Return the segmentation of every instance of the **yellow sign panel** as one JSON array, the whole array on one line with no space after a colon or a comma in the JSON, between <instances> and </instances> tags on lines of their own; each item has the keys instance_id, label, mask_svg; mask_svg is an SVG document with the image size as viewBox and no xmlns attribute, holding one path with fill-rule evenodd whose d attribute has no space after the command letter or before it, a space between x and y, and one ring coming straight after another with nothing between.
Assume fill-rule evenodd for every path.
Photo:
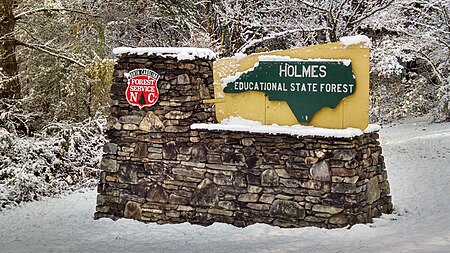
<instances>
[{"instance_id":1,"label":"yellow sign panel","mask_svg":"<svg viewBox=\"0 0 450 253\"><path fill-rule=\"evenodd\" d=\"M326 107L319 110L308 123L302 122L302 125L308 125L320 127L342 129L350 127L364 130L368 124L369 96L369 49L364 43L346 46L338 42L328 44L263 53L254 54L243 57L232 57L219 60L214 63L214 77L215 99L207 102L215 102L216 116L219 122L232 116L238 116L243 118L262 122L264 124L293 125L299 122L286 101L270 101L264 92L256 91L248 91L240 93L224 93L222 84L234 76L253 69L262 58L281 57L316 61L327 60L336 60L351 61L352 70L356 83L356 89L350 96L346 97L333 109Z\"/></svg>"}]
</instances>

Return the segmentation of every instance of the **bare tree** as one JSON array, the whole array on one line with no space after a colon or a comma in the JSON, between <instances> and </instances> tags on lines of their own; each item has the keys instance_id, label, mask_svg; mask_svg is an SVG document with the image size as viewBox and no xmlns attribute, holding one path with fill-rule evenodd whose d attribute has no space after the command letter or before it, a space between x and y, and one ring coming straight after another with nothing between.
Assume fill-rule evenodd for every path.
<instances>
[{"instance_id":1,"label":"bare tree","mask_svg":"<svg viewBox=\"0 0 450 253\"><path fill-rule=\"evenodd\" d=\"M15 29L15 18L13 13L14 5L14 0L0 0L0 98L16 98L20 97L20 92L21 88L19 78L19 70L16 58L16 44L14 27Z\"/></svg>"}]
</instances>

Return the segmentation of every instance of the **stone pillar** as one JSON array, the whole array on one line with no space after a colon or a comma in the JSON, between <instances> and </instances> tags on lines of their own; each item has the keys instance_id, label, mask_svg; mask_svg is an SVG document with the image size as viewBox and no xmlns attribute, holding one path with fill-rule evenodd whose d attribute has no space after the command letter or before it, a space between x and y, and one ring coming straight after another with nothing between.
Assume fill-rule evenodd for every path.
<instances>
[{"instance_id":1,"label":"stone pillar","mask_svg":"<svg viewBox=\"0 0 450 253\"><path fill-rule=\"evenodd\" d=\"M111 89L111 96L112 100L111 113L108 119L108 129L107 133L109 141L104 148L104 154L101 165L102 172L100 177L99 192L96 217L108 217L112 218L123 217L125 207L137 207L128 203L130 201L141 203L145 202L145 195L151 185L145 177L146 173L159 178L158 170L165 170L164 166L158 163L163 158L162 145L167 147L164 156L175 154L175 147L168 142L167 146L164 140L167 133L174 133L180 141L198 138L190 133L190 125L194 123L207 122L216 122L213 104L204 104L202 100L214 98L214 94L212 69L213 65L211 54L204 56L191 55L188 59L178 60L179 55L164 52L149 54L124 54L120 55L113 74L113 83ZM151 69L160 75L158 83L159 99L155 105L140 109L135 106L131 106L126 100L125 93L127 86L127 73L135 69ZM165 51L170 52L170 47Z\"/></svg>"}]
</instances>

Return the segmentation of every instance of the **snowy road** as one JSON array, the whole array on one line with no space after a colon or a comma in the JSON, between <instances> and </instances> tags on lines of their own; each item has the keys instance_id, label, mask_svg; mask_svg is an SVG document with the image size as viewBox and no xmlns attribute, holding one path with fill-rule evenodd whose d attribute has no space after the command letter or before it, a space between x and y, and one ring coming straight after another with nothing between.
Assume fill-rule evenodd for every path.
<instances>
[{"instance_id":1,"label":"snowy road","mask_svg":"<svg viewBox=\"0 0 450 253\"><path fill-rule=\"evenodd\" d=\"M58 198L49 198L42 201L24 204L17 208L0 212L0 253L19 252L446 252L450 251L450 123L429 125L416 120L393 127L385 128L380 132L396 213L391 215L384 215L369 225L356 225L350 229L340 229L328 230L315 228L285 229L258 224L245 228L236 228L230 225L217 223L209 227L203 227L189 224L169 225L145 224L129 220L120 220L116 222L106 219L93 221L96 193L92 191L81 192Z\"/></svg>"}]
</instances>

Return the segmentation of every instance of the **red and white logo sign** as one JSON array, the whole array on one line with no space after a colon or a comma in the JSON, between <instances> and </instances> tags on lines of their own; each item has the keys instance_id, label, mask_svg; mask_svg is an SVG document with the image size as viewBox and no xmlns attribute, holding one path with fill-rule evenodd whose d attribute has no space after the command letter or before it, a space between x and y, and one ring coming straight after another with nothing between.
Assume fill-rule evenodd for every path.
<instances>
[{"instance_id":1,"label":"red and white logo sign","mask_svg":"<svg viewBox=\"0 0 450 253\"><path fill-rule=\"evenodd\" d=\"M160 75L155 72L151 70L145 69L136 69L131 71L126 75L128 79L128 85L125 93L127 101L134 106L138 106L140 110L144 107L149 107L153 105L158 101L159 95L159 91L157 87L157 82L160 76Z\"/></svg>"}]
</instances>

